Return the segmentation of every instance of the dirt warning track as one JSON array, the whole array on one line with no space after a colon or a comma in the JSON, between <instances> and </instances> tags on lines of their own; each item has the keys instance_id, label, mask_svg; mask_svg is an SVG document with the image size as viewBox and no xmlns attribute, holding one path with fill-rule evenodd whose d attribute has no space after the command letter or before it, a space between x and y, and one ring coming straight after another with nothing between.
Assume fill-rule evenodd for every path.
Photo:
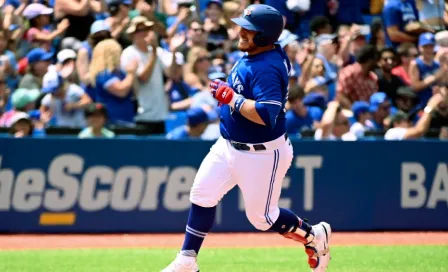
<instances>
[{"instance_id":1,"label":"dirt warning track","mask_svg":"<svg viewBox=\"0 0 448 272\"><path fill-rule=\"evenodd\" d=\"M86 235L0 235L0 250L48 249L107 248L179 248L182 244L183 238L183 234L127 234L97 235ZM369 233L364 232L360 233L333 233L332 244L338 246L363 245L448 245L448 232L381 232ZM262 247L296 247L297 243L281 237L277 234L271 233L210 233L204 243L205 247L239 248Z\"/></svg>"}]
</instances>

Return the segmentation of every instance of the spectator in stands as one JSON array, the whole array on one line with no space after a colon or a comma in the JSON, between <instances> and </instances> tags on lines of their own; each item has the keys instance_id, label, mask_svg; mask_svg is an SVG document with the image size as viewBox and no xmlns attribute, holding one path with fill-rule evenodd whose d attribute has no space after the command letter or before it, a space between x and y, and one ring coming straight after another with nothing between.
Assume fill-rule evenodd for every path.
<instances>
[{"instance_id":1,"label":"spectator in stands","mask_svg":"<svg viewBox=\"0 0 448 272\"><path fill-rule=\"evenodd\" d=\"M436 93L429 100L424 110L423 114L415 126L410 122L407 114L399 111L392 118L392 128L388 130L384 136L386 140L396 140L415 139L423 137L429 129L432 118L432 114L437 107L446 99L446 94Z\"/></svg>"},{"instance_id":2,"label":"spectator in stands","mask_svg":"<svg viewBox=\"0 0 448 272\"><path fill-rule=\"evenodd\" d=\"M51 31L48 29L51 27L50 22L51 17L50 17L53 13L53 9L39 3L33 3L28 5L23 12L23 16L24 16L29 20L30 28L26 31L25 36L26 40L28 41L32 48L37 47L43 48L47 51L52 51L52 43L55 39L63 34L68 28L70 23L69 23L68 19L63 19L57 26L55 30Z\"/></svg>"},{"instance_id":3,"label":"spectator in stands","mask_svg":"<svg viewBox=\"0 0 448 272\"><path fill-rule=\"evenodd\" d=\"M169 38L174 36L177 33L185 33L187 30L186 24L189 19L193 19L195 17L191 7L194 6L194 0L177 0L177 7L176 16L171 16L167 18L167 26L168 24L167 34ZM170 1L165 1L168 2Z\"/></svg>"},{"instance_id":4,"label":"spectator in stands","mask_svg":"<svg viewBox=\"0 0 448 272\"><path fill-rule=\"evenodd\" d=\"M325 77L325 70L324 61L320 58L313 56L315 55L310 55L304 63L302 72L299 78L299 85L303 87L305 94L311 93L312 92L316 92L321 94L325 96L328 101L328 91L328 84L327 86L328 81Z\"/></svg>"},{"instance_id":5,"label":"spectator in stands","mask_svg":"<svg viewBox=\"0 0 448 272\"><path fill-rule=\"evenodd\" d=\"M395 51L391 48L383 48L379 53L379 59L378 64L379 68L375 70L375 72L378 78L378 89L382 92L386 93L387 96L394 101L395 101L397 94L397 89L405 85L403 81L398 77L392 74L392 70L395 65L396 61L396 56Z\"/></svg>"},{"instance_id":6,"label":"spectator in stands","mask_svg":"<svg viewBox=\"0 0 448 272\"><path fill-rule=\"evenodd\" d=\"M123 70L132 61L137 60L139 64L137 72L137 83L135 86L140 107L138 116L136 118L137 123L147 127L155 134L165 134L165 120L168 115L169 103L166 96L164 88L164 74L171 75L178 65L178 62L183 62L181 53L174 54L166 51L158 46L157 35L152 29L153 22L148 21L146 17L138 16L133 19L127 32L132 38L133 44L124 50L121 57L121 66ZM177 48L185 41L185 36L181 35L177 35L171 38L170 52L176 52Z\"/></svg>"},{"instance_id":7,"label":"spectator in stands","mask_svg":"<svg viewBox=\"0 0 448 272\"><path fill-rule=\"evenodd\" d=\"M40 91L36 89L32 90L24 89L16 89L11 96L12 109L4 113L0 118L0 127L9 127L11 120L15 113L19 112L23 112L27 113L32 110L34 110L36 106L35 102L40 96Z\"/></svg>"},{"instance_id":8,"label":"spectator in stands","mask_svg":"<svg viewBox=\"0 0 448 272\"><path fill-rule=\"evenodd\" d=\"M396 48L400 43L407 42L415 42L419 34L425 32L433 30L419 22L415 1L411 0L388 0L385 4L383 11L383 19L386 35L387 45Z\"/></svg>"},{"instance_id":9,"label":"spectator in stands","mask_svg":"<svg viewBox=\"0 0 448 272\"><path fill-rule=\"evenodd\" d=\"M320 35L325 34L332 34L333 32L333 28L329 20L326 16L315 16L310 22L309 26L312 34L313 35L317 37Z\"/></svg>"},{"instance_id":10,"label":"spectator in stands","mask_svg":"<svg viewBox=\"0 0 448 272\"><path fill-rule=\"evenodd\" d=\"M5 76L3 72L3 71L0 70L0 119L4 113L8 111L8 104L9 100L10 90L7 85Z\"/></svg>"},{"instance_id":11,"label":"spectator in stands","mask_svg":"<svg viewBox=\"0 0 448 272\"><path fill-rule=\"evenodd\" d=\"M159 33L159 35L163 37L167 37L166 28L167 15L160 12L158 7L159 5L157 1L153 0L134 0L132 5L136 8L129 13L130 20L137 16L144 16L150 21L155 22L153 27L155 32Z\"/></svg>"},{"instance_id":12,"label":"spectator in stands","mask_svg":"<svg viewBox=\"0 0 448 272\"><path fill-rule=\"evenodd\" d=\"M6 1L2 1L1 8L2 27L0 27L0 29L9 29L12 25L17 24L21 24L22 22L21 18L19 17L22 15L23 11L28 3L27 1L18 1L4 0Z\"/></svg>"},{"instance_id":13,"label":"spectator in stands","mask_svg":"<svg viewBox=\"0 0 448 272\"><path fill-rule=\"evenodd\" d=\"M54 19L58 22L68 18L69 23L69 27L64 33L64 40L62 44L66 44L65 48L72 49L76 51L81 47L82 41L85 41L88 37L90 28L95 20L95 13L100 13L105 11L105 4L104 0L54 0Z\"/></svg>"},{"instance_id":14,"label":"spectator in stands","mask_svg":"<svg viewBox=\"0 0 448 272\"><path fill-rule=\"evenodd\" d=\"M306 129L312 129L316 128L316 125L321 121L323 113L322 109L316 106L308 107L303 104L303 100L305 93L303 89L299 86L295 85L296 86L290 86L289 92L288 101L290 108L286 113L286 129L288 134L299 134L301 130Z\"/></svg>"},{"instance_id":15,"label":"spectator in stands","mask_svg":"<svg viewBox=\"0 0 448 272\"><path fill-rule=\"evenodd\" d=\"M104 20L96 20L92 25L90 29L90 34L87 40L82 43L82 46L79 50L77 54L77 60L76 64L77 72L79 76L82 86L87 86L89 83L89 74L88 76L89 67L92 57L93 50L98 43L106 39L110 39L112 37L110 27ZM94 99L93 95L88 91L87 91L92 98Z\"/></svg>"},{"instance_id":16,"label":"spectator in stands","mask_svg":"<svg viewBox=\"0 0 448 272\"><path fill-rule=\"evenodd\" d=\"M288 30L284 29L281 34L278 41L280 45L284 50L287 55L290 62L292 66L292 69L291 74L293 74L297 76L301 74L301 69L300 65L297 60L297 54L299 53L300 47L298 40L299 37ZM304 47L301 49L305 51ZM305 54L307 53L306 51ZM297 77L296 80L297 82Z\"/></svg>"},{"instance_id":17,"label":"spectator in stands","mask_svg":"<svg viewBox=\"0 0 448 272\"><path fill-rule=\"evenodd\" d=\"M365 131L374 129L374 127L371 121L370 122L371 116L369 109L369 105L367 102L363 101L357 101L353 103L352 107L352 111L356 122L352 124L350 128L350 132L355 135L358 139L364 137Z\"/></svg>"},{"instance_id":18,"label":"spectator in stands","mask_svg":"<svg viewBox=\"0 0 448 272\"><path fill-rule=\"evenodd\" d=\"M372 22L370 26L370 39L369 44L374 45L377 49L378 51L386 47L386 39L385 35L383 21L379 18L375 18Z\"/></svg>"},{"instance_id":19,"label":"spectator in stands","mask_svg":"<svg viewBox=\"0 0 448 272\"><path fill-rule=\"evenodd\" d=\"M84 116L84 108L92 102L89 96L84 91L82 88L75 84L70 83L64 80L62 76L54 70L50 70L43 78L43 85L42 92L46 94L41 101L41 109L40 107L41 114L49 113L55 121L55 126L66 127L84 127L86 124Z\"/></svg>"},{"instance_id":20,"label":"spectator in stands","mask_svg":"<svg viewBox=\"0 0 448 272\"><path fill-rule=\"evenodd\" d=\"M200 47L195 47L190 50L184 70L184 78L186 83L192 87L200 90L204 90L208 89L210 81L208 77L208 72L210 65L210 56L209 52L205 49Z\"/></svg>"},{"instance_id":21,"label":"spectator in stands","mask_svg":"<svg viewBox=\"0 0 448 272\"><path fill-rule=\"evenodd\" d=\"M34 125L28 113L22 112L16 112L12 117L10 121L10 135L16 138L20 138L32 136L35 137L39 137L45 136L45 132L43 126L41 122L36 122Z\"/></svg>"},{"instance_id":22,"label":"spectator in stands","mask_svg":"<svg viewBox=\"0 0 448 272\"><path fill-rule=\"evenodd\" d=\"M357 62L342 69L340 73L337 88L337 98L343 107L347 108L351 108L353 101L369 101L371 95L378 91L378 87L377 83L378 79L373 70L376 66L378 58L378 53L375 47L371 45L367 45L361 49L357 57Z\"/></svg>"},{"instance_id":23,"label":"spectator in stands","mask_svg":"<svg viewBox=\"0 0 448 272\"><path fill-rule=\"evenodd\" d=\"M412 43L406 42L408 43L403 43L398 46L397 52L400 59L400 65L393 68L392 70L392 74L399 77L406 85L410 86L411 84L411 80L409 72L410 72L410 65L411 61L418 57L419 55L418 51L415 45Z\"/></svg>"},{"instance_id":24,"label":"spectator in stands","mask_svg":"<svg viewBox=\"0 0 448 272\"><path fill-rule=\"evenodd\" d=\"M411 114L411 111L415 110L416 103L417 99L417 97L415 93L409 86L403 86L399 88L398 88L396 97L394 103L396 105L397 109L407 114Z\"/></svg>"},{"instance_id":25,"label":"spectator in stands","mask_svg":"<svg viewBox=\"0 0 448 272\"><path fill-rule=\"evenodd\" d=\"M325 78L327 82L329 90L329 100L332 100L334 98L336 89L335 85L338 75L338 67L336 59L337 50L338 46L337 36L332 34L322 34L316 38L315 43L316 41L316 46L317 52L316 57L322 60L324 64L325 72Z\"/></svg>"},{"instance_id":26,"label":"spectator in stands","mask_svg":"<svg viewBox=\"0 0 448 272\"><path fill-rule=\"evenodd\" d=\"M179 127L175 129L166 135L166 138L170 140L195 139L200 139L201 136L205 131L207 127L210 123L218 118L216 112L212 109L205 107L195 107L187 110L187 125Z\"/></svg>"},{"instance_id":27,"label":"spectator in stands","mask_svg":"<svg viewBox=\"0 0 448 272\"><path fill-rule=\"evenodd\" d=\"M108 112L108 118L110 123L115 125L134 126L135 107L132 100L133 94L133 84L136 77L136 73L138 66L138 61L134 59L127 64L126 71L120 70L120 58L122 49L118 42L112 39L102 40L94 49L92 60L89 69L90 83L95 89L97 102L104 104Z\"/></svg>"},{"instance_id":28,"label":"spectator in stands","mask_svg":"<svg viewBox=\"0 0 448 272\"><path fill-rule=\"evenodd\" d=\"M110 28L112 38L117 40L123 49L132 44L130 38L124 33L127 28L130 20L128 15L132 4L132 0L109 0L107 3L108 9L111 16L104 20L108 24Z\"/></svg>"},{"instance_id":29,"label":"spectator in stands","mask_svg":"<svg viewBox=\"0 0 448 272\"><path fill-rule=\"evenodd\" d=\"M220 19L222 18L223 14L223 4L221 0L209 0L208 2L206 12L205 10L206 17L204 21L204 29L207 34L207 51L211 52L218 49L223 49L227 53L229 53L231 48L231 41L230 41L226 26L220 23Z\"/></svg>"},{"instance_id":30,"label":"spectator in stands","mask_svg":"<svg viewBox=\"0 0 448 272\"><path fill-rule=\"evenodd\" d=\"M441 129L444 127L448 127L448 99L446 99L440 103L433 111L430 125L430 129L432 129L436 130ZM448 90L447 85L439 86L440 90L438 90L442 93L448 93Z\"/></svg>"},{"instance_id":31,"label":"spectator in stands","mask_svg":"<svg viewBox=\"0 0 448 272\"><path fill-rule=\"evenodd\" d=\"M187 39L185 43L178 49L184 56L185 59L187 59L190 49L194 47L201 47L205 48L207 45L207 36L203 28L203 24L198 20L192 20L189 25L188 27L187 34Z\"/></svg>"},{"instance_id":32,"label":"spectator in stands","mask_svg":"<svg viewBox=\"0 0 448 272\"><path fill-rule=\"evenodd\" d=\"M347 111L342 108L338 101L332 101L328 103L328 108L324 113L319 128L315 131L314 138L316 140L336 140L351 141L356 140L356 136L350 132L350 126L348 118L349 116Z\"/></svg>"},{"instance_id":33,"label":"spectator in stands","mask_svg":"<svg viewBox=\"0 0 448 272\"><path fill-rule=\"evenodd\" d=\"M436 53L435 60L440 62L440 58L444 55L448 54L448 30L443 30L445 31L441 31L435 34L436 45L435 49ZM448 11L446 12L447 14L447 20L448 18Z\"/></svg>"},{"instance_id":34,"label":"spectator in stands","mask_svg":"<svg viewBox=\"0 0 448 272\"><path fill-rule=\"evenodd\" d=\"M76 59L77 55L76 52L70 49L62 49L57 55L57 62L55 66L56 71L68 82L75 84L78 84L79 80L79 78L76 72L75 65L76 67Z\"/></svg>"},{"instance_id":35,"label":"spectator in stands","mask_svg":"<svg viewBox=\"0 0 448 272\"><path fill-rule=\"evenodd\" d=\"M419 36L419 49L421 53L421 56L410 62L410 70L411 86L418 96L421 106L424 107L433 93L432 89L443 77L448 71L448 63L446 63L442 66L437 62L434 59L435 36L431 33L425 33Z\"/></svg>"},{"instance_id":36,"label":"spectator in stands","mask_svg":"<svg viewBox=\"0 0 448 272\"><path fill-rule=\"evenodd\" d=\"M388 98L386 94L382 92L380 92L373 94L370 98L370 113L372 114L372 118L371 121L373 125L373 129L378 130L384 130L385 126L385 122L386 118L390 115L391 105L390 99Z\"/></svg>"},{"instance_id":37,"label":"spectator in stands","mask_svg":"<svg viewBox=\"0 0 448 272\"><path fill-rule=\"evenodd\" d=\"M338 30L338 38L340 45L340 49L338 53L342 60L344 66L350 65L356 62L356 57L361 48L365 46L367 42L366 37L369 33L365 28L358 25L352 25L346 32L346 27L343 27Z\"/></svg>"},{"instance_id":38,"label":"spectator in stands","mask_svg":"<svg viewBox=\"0 0 448 272\"><path fill-rule=\"evenodd\" d=\"M191 105L191 101L187 101L198 91L196 89L192 89L183 79L183 66L179 65L173 69L171 74L165 85L165 90L168 94L170 99L170 110L174 111L186 109Z\"/></svg>"},{"instance_id":39,"label":"spectator in stands","mask_svg":"<svg viewBox=\"0 0 448 272\"><path fill-rule=\"evenodd\" d=\"M0 70L7 85L10 90L13 90L17 88L19 81L17 73L17 62L16 57L14 51L8 50L8 43L9 35L8 31L4 30L5 29L0 29Z\"/></svg>"},{"instance_id":40,"label":"spectator in stands","mask_svg":"<svg viewBox=\"0 0 448 272\"><path fill-rule=\"evenodd\" d=\"M445 10L445 0L416 0L416 5L418 9L419 19L422 23L427 24L431 27L436 31L444 30L445 28L444 16Z\"/></svg>"},{"instance_id":41,"label":"spectator in stands","mask_svg":"<svg viewBox=\"0 0 448 272\"><path fill-rule=\"evenodd\" d=\"M32 89L42 89L42 77L46 74L54 54L50 52L46 52L43 48L35 48L30 51L27 55L27 72L21 80L19 84L19 88Z\"/></svg>"},{"instance_id":42,"label":"spectator in stands","mask_svg":"<svg viewBox=\"0 0 448 272\"><path fill-rule=\"evenodd\" d=\"M84 113L88 126L81 131L78 135L78 137L83 139L86 138L115 138L115 133L104 126L107 122L107 111L104 105L99 103L91 103L85 108Z\"/></svg>"}]
</instances>

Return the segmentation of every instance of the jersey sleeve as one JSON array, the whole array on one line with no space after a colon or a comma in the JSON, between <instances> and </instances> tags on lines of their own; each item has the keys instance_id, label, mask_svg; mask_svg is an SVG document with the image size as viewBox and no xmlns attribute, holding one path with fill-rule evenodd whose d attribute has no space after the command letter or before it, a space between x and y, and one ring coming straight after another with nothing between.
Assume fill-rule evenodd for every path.
<instances>
[{"instance_id":1,"label":"jersey sleeve","mask_svg":"<svg viewBox=\"0 0 448 272\"><path fill-rule=\"evenodd\" d=\"M99 79L100 82L99 82L103 88L103 89L107 89L114 83L120 81L120 79L117 75L113 75L113 74L109 72L105 72Z\"/></svg>"},{"instance_id":2,"label":"jersey sleeve","mask_svg":"<svg viewBox=\"0 0 448 272\"><path fill-rule=\"evenodd\" d=\"M270 73L261 73L256 75L253 81L252 89L256 102L256 109L261 118L268 127L273 128L275 127L277 117L282 109L284 108L283 102L282 85L280 80L280 76L277 76Z\"/></svg>"},{"instance_id":3,"label":"jersey sleeve","mask_svg":"<svg viewBox=\"0 0 448 272\"><path fill-rule=\"evenodd\" d=\"M386 28L393 26L400 26L401 21L401 17L400 10L394 5L387 5L384 7L383 14L384 24Z\"/></svg>"}]
</instances>

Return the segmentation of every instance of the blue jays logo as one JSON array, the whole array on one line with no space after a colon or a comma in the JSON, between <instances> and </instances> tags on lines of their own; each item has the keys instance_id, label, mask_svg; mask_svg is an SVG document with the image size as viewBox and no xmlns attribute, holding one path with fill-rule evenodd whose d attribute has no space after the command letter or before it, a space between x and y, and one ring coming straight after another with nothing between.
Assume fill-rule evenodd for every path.
<instances>
[{"instance_id":1,"label":"blue jays logo","mask_svg":"<svg viewBox=\"0 0 448 272\"><path fill-rule=\"evenodd\" d=\"M253 10L249 8L245 9L243 13L245 18L245 16L250 16L251 15Z\"/></svg>"}]
</instances>

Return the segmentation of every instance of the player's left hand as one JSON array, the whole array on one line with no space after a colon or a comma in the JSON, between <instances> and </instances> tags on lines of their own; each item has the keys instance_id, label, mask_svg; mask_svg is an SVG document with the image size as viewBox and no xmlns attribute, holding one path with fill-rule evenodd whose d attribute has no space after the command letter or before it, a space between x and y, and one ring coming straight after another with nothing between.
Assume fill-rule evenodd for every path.
<instances>
[{"instance_id":1,"label":"player's left hand","mask_svg":"<svg viewBox=\"0 0 448 272\"><path fill-rule=\"evenodd\" d=\"M213 97L218 100L221 104L229 104L232 99L234 95L234 91L228 83L224 81L218 80L216 80L209 84L212 90Z\"/></svg>"}]
</instances>

